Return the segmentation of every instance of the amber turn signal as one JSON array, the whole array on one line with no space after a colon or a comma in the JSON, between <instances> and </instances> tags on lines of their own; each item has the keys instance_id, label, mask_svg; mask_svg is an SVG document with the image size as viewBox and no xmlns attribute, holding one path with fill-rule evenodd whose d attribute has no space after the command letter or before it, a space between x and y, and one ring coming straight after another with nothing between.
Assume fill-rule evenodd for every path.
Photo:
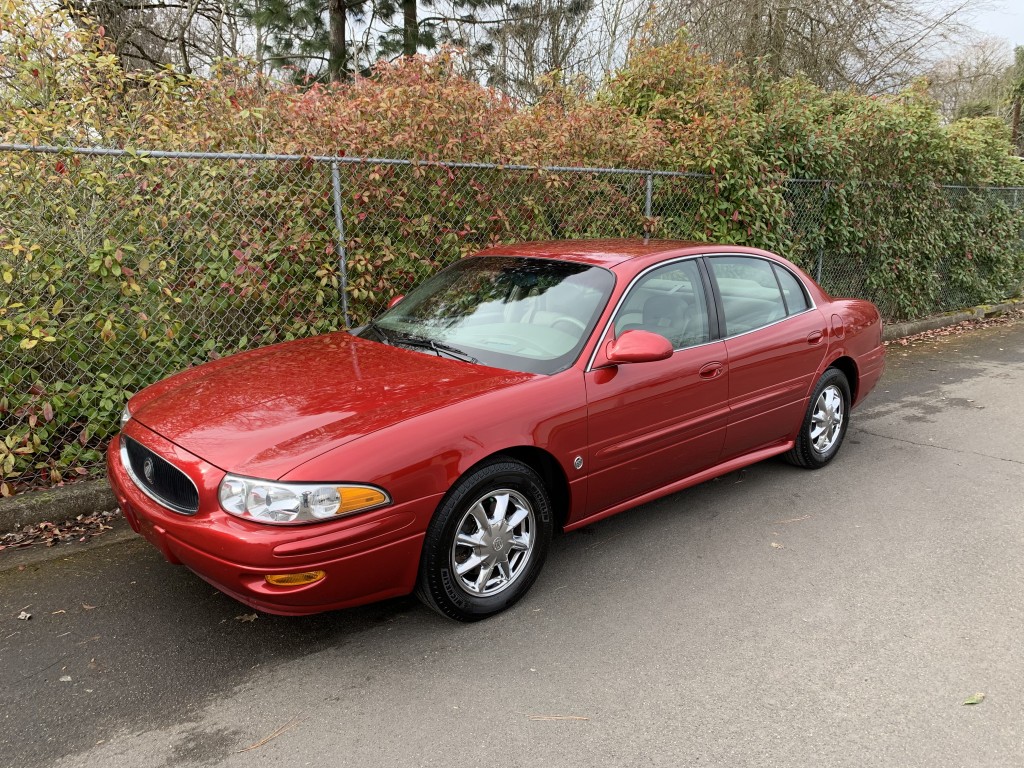
<instances>
[{"instance_id":1,"label":"amber turn signal","mask_svg":"<svg viewBox=\"0 0 1024 768\"><path fill-rule=\"evenodd\" d=\"M341 515L367 508L386 504L389 500L386 494L376 488L351 486L336 489L340 492L340 504L334 515Z\"/></svg>"},{"instance_id":2,"label":"amber turn signal","mask_svg":"<svg viewBox=\"0 0 1024 768\"><path fill-rule=\"evenodd\" d=\"M322 569L298 573L280 574L269 574L264 577L269 584L277 586L300 586L316 582L322 580L326 574Z\"/></svg>"}]
</instances>

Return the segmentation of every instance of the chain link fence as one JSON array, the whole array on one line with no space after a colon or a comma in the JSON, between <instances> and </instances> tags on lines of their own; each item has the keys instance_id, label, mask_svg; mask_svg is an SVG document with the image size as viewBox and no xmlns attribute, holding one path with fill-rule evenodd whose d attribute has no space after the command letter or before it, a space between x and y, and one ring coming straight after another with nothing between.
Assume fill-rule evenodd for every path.
<instances>
[{"instance_id":1,"label":"chain link fence","mask_svg":"<svg viewBox=\"0 0 1024 768\"><path fill-rule=\"evenodd\" d=\"M426 276L465 255L496 243L543 239L651 236L755 243L775 248L805 268L832 294L871 297L888 319L906 319L1002 298L1019 290L1024 279L1024 247L1021 242L1024 190L919 187L790 180L767 183L770 201L762 218L747 222L722 193L721 180L697 174L594 168L540 168L348 158L70 149L0 145L0 488L5 494L103 470L103 449L116 428L120 411L129 394L175 371L245 349L364 323ZM930 196L928 227L904 213L907 195ZM1015 233L996 238L997 248L974 246L977 232ZM911 291L892 291L904 279L914 284Z\"/></svg>"}]
</instances>

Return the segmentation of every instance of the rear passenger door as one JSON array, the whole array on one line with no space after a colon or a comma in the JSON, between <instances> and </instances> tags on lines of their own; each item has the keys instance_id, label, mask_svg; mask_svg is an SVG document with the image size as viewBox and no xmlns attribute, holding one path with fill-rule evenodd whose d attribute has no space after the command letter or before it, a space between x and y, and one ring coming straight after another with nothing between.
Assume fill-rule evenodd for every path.
<instances>
[{"instance_id":1,"label":"rear passenger door","mask_svg":"<svg viewBox=\"0 0 1024 768\"><path fill-rule=\"evenodd\" d=\"M720 321L729 359L729 421L722 456L725 460L790 439L795 435L804 415L805 398L827 350L827 325L823 316L812 304L798 277L783 266L769 259L746 255L707 257L707 262L720 312Z\"/></svg>"}]
</instances>

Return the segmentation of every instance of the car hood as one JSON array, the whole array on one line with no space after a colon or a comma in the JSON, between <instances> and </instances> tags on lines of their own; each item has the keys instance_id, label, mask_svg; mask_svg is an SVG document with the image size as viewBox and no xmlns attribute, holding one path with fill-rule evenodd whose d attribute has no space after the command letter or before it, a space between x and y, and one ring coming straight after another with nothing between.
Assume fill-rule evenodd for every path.
<instances>
[{"instance_id":1,"label":"car hood","mask_svg":"<svg viewBox=\"0 0 1024 768\"><path fill-rule=\"evenodd\" d=\"M511 372L389 346L339 332L254 350L190 369L141 391L131 402L132 419L223 470L273 480L316 456L365 435L431 411L535 378L535 374Z\"/></svg>"}]
</instances>

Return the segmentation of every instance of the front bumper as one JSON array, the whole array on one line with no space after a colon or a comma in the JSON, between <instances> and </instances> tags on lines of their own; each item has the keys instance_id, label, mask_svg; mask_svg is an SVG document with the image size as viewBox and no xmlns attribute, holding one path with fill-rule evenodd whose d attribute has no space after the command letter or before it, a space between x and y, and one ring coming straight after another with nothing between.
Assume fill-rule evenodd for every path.
<instances>
[{"instance_id":1,"label":"front bumper","mask_svg":"<svg viewBox=\"0 0 1024 768\"><path fill-rule=\"evenodd\" d=\"M217 486L225 473L135 422L129 422L125 433L185 471L199 491L199 512L189 517L166 508L141 491L122 465L119 436L112 441L107 454L108 478L121 509L132 528L159 549L170 563L182 564L220 590L251 607L273 614L302 615L358 605L410 593L414 589L425 530L440 497L428 497L390 506L335 521L300 526L271 526L236 518L221 510L217 501ZM294 573L322 569L327 575L319 582L295 587L278 587L265 582L266 574Z\"/></svg>"}]
</instances>

